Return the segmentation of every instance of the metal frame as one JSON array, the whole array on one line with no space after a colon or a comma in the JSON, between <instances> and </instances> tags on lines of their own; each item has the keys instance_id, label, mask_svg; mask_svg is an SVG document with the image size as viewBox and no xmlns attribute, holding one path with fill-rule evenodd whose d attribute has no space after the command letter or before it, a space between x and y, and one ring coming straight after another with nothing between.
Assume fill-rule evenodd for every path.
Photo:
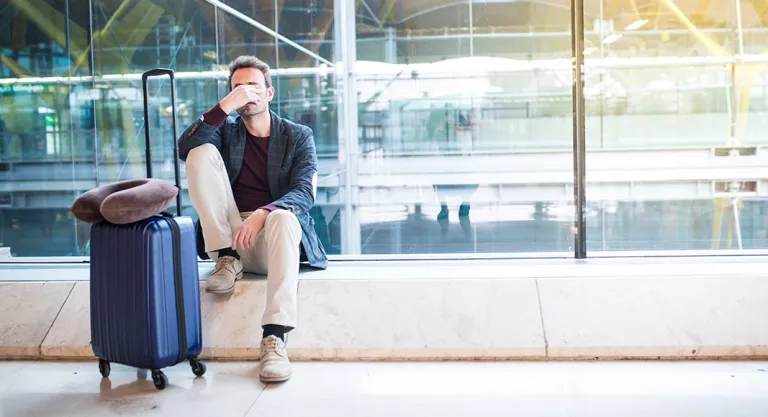
<instances>
[{"instance_id":1,"label":"metal frame","mask_svg":"<svg viewBox=\"0 0 768 417\"><path fill-rule=\"evenodd\" d=\"M332 62L313 52L307 49L290 39L278 33L266 26L218 0L203 0L219 9L220 9L248 24L264 32L269 35L274 37L293 47L330 66L335 66Z\"/></svg>"},{"instance_id":2,"label":"metal frame","mask_svg":"<svg viewBox=\"0 0 768 417\"><path fill-rule=\"evenodd\" d=\"M384 28L384 27L381 21L372 10L368 4L366 0L361 0L360 2L368 12L371 17L377 24L380 28Z\"/></svg>"},{"instance_id":3,"label":"metal frame","mask_svg":"<svg viewBox=\"0 0 768 417\"><path fill-rule=\"evenodd\" d=\"M339 116L339 161L344 168L343 173L343 180L344 210L342 214L342 252L351 255L357 255L361 252L360 237L360 223L356 205L357 197L356 187L357 177L358 139L358 108L355 71L355 63L357 59L355 21L355 2L347 0L334 0L335 26L337 38L339 42L336 49L336 56L338 63L336 70L337 79L342 85L342 90Z\"/></svg>"},{"instance_id":4,"label":"metal frame","mask_svg":"<svg viewBox=\"0 0 768 417\"><path fill-rule=\"evenodd\" d=\"M574 232L574 258L583 259L587 257L585 207L586 209L585 178L586 145L585 122L584 73L584 35L583 0L571 0L572 44L573 79L573 158L575 219Z\"/></svg>"},{"instance_id":5,"label":"metal frame","mask_svg":"<svg viewBox=\"0 0 768 417\"><path fill-rule=\"evenodd\" d=\"M656 57L634 58L601 58L585 59L583 63L584 68L588 70L601 69L631 69L688 66L725 66L737 64L768 64L768 55L742 55L740 56L712 57ZM0 85L19 84L59 83L96 83L102 81L137 81L141 79L141 73L109 74L97 76L75 76L71 77L63 76L8 78L0 79ZM524 72L538 70L556 69L568 70L573 66L569 59L549 59L551 60L525 61L527 66L505 69L505 73ZM290 76L342 74L334 68L326 66L300 68L279 68L271 69L272 75ZM418 71L420 77L441 75L452 77L462 72L460 68L440 72L432 71L424 71L429 68L429 64L396 64L401 66L405 72ZM200 79L221 78L226 79L228 75L227 71L189 71L191 72L176 72L176 79ZM378 77L374 74L358 74L356 78L373 79ZM388 80L391 75L387 74L379 76Z\"/></svg>"},{"instance_id":6,"label":"metal frame","mask_svg":"<svg viewBox=\"0 0 768 417\"><path fill-rule=\"evenodd\" d=\"M91 82L91 89L96 90L95 69L94 45L93 26L93 0L89 0L89 28L88 32L90 45L89 49L90 61L90 70L91 74L89 78ZM99 147L98 132L94 130L94 161L95 167L94 171L95 179L94 177L96 187L100 186L99 157ZM95 100L92 100L92 113L94 126L98 126L97 119L97 109ZM72 79L70 72L69 79Z\"/></svg>"},{"instance_id":7,"label":"metal frame","mask_svg":"<svg viewBox=\"0 0 768 417\"><path fill-rule=\"evenodd\" d=\"M450 254L394 254L358 255L328 255L329 261L349 263L358 262L380 262L384 264L392 262L429 261L496 261L513 260L554 261L552 262L575 260L569 252L529 252L527 253L472 253ZM661 251L590 251L591 255L587 261L602 261L609 262L615 259L622 259L626 260L652 258L659 260L668 259L677 259L688 260L693 263L695 258L711 258L716 257L721 259L747 263L758 261L768 261L768 251L749 249L741 250L731 249L723 250L685 250ZM89 263L89 257L80 256L70 257L31 257L0 259L0 281L18 280L17 274L13 275L20 266L31 268L54 268L58 267L75 268ZM203 267L214 264L209 260L200 260L199 264ZM3 275L6 271L11 274L10 278L4 279ZM62 280L71 280L71 277L63 277Z\"/></svg>"},{"instance_id":8,"label":"metal frame","mask_svg":"<svg viewBox=\"0 0 768 417\"><path fill-rule=\"evenodd\" d=\"M456 7L466 4L466 0L460 0L439 5L426 9L420 10L396 22L396 24L402 24L412 19L447 8ZM483 0L484 3L516 3L529 2L537 4L550 6L552 7L564 9L565 7L561 4L556 3L543 0L532 0L534 1L526 0Z\"/></svg>"}]
</instances>

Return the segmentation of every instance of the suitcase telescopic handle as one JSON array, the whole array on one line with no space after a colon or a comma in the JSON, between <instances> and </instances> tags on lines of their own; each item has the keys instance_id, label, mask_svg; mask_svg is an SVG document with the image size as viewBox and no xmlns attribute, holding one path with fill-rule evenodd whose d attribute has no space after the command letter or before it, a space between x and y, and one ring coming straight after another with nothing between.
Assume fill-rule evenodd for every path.
<instances>
[{"instance_id":1,"label":"suitcase telescopic handle","mask_svg":"<svg viewBox=\"0 0 768 417\"><path fill-rule=\"evenodd\" d=\"M170 77L171 103L173 138L173 151L175 182L178 192L176 200L177 204L177 215L181 217L182 201L182 192L180 174L177 139L178 137L176 121L177 117L176 110L175 74L172 69L160 68L156 68L147 71L142 74L142 79L144 110L144 124L146 151L146 169L148 178L152 178L152 167L150 138L149 107L148 102L149 98L148 91L148 79L152 77L162 76L166 75Z\"/></svg>"}]
</instances>

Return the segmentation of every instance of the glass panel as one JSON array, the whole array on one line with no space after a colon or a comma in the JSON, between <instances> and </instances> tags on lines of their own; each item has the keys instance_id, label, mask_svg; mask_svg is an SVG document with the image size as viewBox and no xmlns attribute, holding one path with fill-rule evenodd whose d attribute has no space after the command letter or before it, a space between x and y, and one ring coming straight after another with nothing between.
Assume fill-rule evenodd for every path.
<instances>
[{"instance_id":1,"label":"glass panel","mask_svg":"<svg viewBox=\"0 0 768 417\"><path fill-rule=\"evenodd\" d=\"M741 0L739 5L741 13L743 32L742 39L744 55L751 56L756 64L736 64L734 71L736 119L734 125L735 135L741 145L747 148L768 143L768 42L768 16L765 3L746 0ZM762 180L757 184L757 195L746 196L739 204L739 218L744 248L758 249L768 249L768 184L765 174L759 176ZM726 225L724 242L733 246L734 239L728 239L727 233L736 229L735 225ZM767 163L763 163L756 166L765 167ZM733 207L730 212L733 219Z\"/></svg>"},{"instance_id":2,"label":"glass panel","mask_svg":"<svg viewBox=\"0 0 768 417\"><path fill-rule=\"evenodd\" d=\"M340 221L343 202L339 186L339 178L338 105L336 97L338 93L337 82L332 72L302 75L290 74L273 77L276 94L271 106L272 110L282 117L311 128L313 132L318 160L318 179L316 201L311 213L315 221L315 229L328 254L337 254L341 252L341 236Z\"/></svg>"},{"instance_id":3,"label":"glass panel","mask_svg":"<svg viewBox=\"0 0 768 417\"><path fill-rule=\"evenodd\" d=\"M136 3L93 0L94 14L94 60L96 67L96 125L100 159L99 180L101 184L146 176L145 139L141 73L152 68L173 68L177 73L177 121L179 134L202 113L215 104L219 81L224 82L226 74L215 75L209 72L218 68L214 8L208 4L186 2L165 8L147 0ZM150 78L148 95L152 146L153 176L174 181L173 148L175 141L172 130L170 81L168 77ZM194 213L189 198L184 198L185 213Z\"/></svg>"},{"instance_id":4,"label":"glass panel","mask_svg":"<svg viewBox=\"0 0 768 417\"><path fill-rule=\"evenodd\" d=\"M567 2L530 3L483 1L460 3L423 0L412 2L383 1L380 8L369 2L357 8L358 61L356 67L359 124L357 170L356 207L360 223L361 253L370 254L542 252L571 252L573 239L572 109L570 71L570 14Z\"/></svg>"},{"instance_id":5,"label":"glass panel","mask_svg":"<svg viewBox=\"0 0 768 417\"><path fill-rule=\"evenodd\" d=\"M764 144L768 142L768 41L768 18L764 3L761 7L759 2L742 0L740 4L743 29L742 41L744 52L754 60L756 64L739 64L735 67L737 115L735 126L737 137L743 138L742 142L746 145Z\"/></svg>"},{"instance_id":6,"label":"glass panel","mask_svg":"<svg viewBox=\"0 0 768 417\"><path fill-rule=\"evenodd\" d=\"M616 58L665 57L720 57L732 54L738 50L735 33L736 11L733 0L728 0L701 2L662 0L584 0L585 48L584 53L587 58L606 57Z\"/></svg>"},{"instance_id":7,"label":"glass panel","mask_svg":"<svg viewBox=\"0 0 768 417\"><path fill-rule=\"evenodd\" d=\"M275 53L275 37L268 34L251 23L242 20L222 10L218 10L218 17L219 21L218 30L219 53L222 55L218 62L222 65L227 65L238 56L245 55L255 55L274 69L279 67ZM225 2L232 8L274 31L275 27L275 17L273 0L260 1L246 0L233 0ZM224 82L225 92L230 91ZM199 3L193 3L197 8Z\"/></svg>"},{"instance_id":8,"label":"glass panel","mask_svg":"<svg viewBox=\"0 0 768 417\"><path fill-rule=\"evenodd\" d=\"M762 105L763 69L755 71L731 64L740 49L741 37L738 28L738 13L735 0L716 2L628 1L587 0L585 5L587 29L585 95L586 102L588 227L587 234L589 256L599 255L600 251L753 249L766 247L765 223L760 217L767 208L759 193L764 187L758 167L766 164L753 145L766 141L765 124L748 125L746 115L758 120ZM758 38L744 36L744 50L755 50ZM750 102L744 91L757 93Z\"/></svg>"},{"instance_id":9,"label":"glass panel","mask_svg":"<svg viewBox=\"0 0 768 417\"><path fill-rule=\"evenodd\" d=\"M0 8L0 245L14 256L58 256L81 255L87 250L88 226L75 221L69 210L75 197L95 184L92 132L92 109L82 99L92 95L90 82L80 82L78 77L91 75L88 58L88 3L84 2L30 0L6 4ZM44 77L23 80L19 77ZM4 250L0 257L8 255Z\"/></svg>"},{"instance_id":10,"label":"glass panel","mask_svg":"<svg viewBox=\"0 0 768 417\"><path fill-rule=\"evenodd\" d=\"M328 64L318 59L314 54L333 63L336 43L334 36L334 0L307 1L303 0L273 0L278 20L278 32L310 52L302 51L286 42L278 40L278 49L280 70L274 74L276 96L271 106L280 116L312 128L318 159L318 181L315 207L311 211L318 237L329 255L342 252L341 223L343 204L343 194L340 187L338 96L340 88L333 71Z\"/></svg>"},{"instance_id":11,"label":"glass panel","mask_svg":"<svg viewBox=\"0 0 768 417\"><path fill-rule=\"evenodd\" d=\"M278 23L278 32L282 35L316 55L333 63L335 46L334 31L334 0L273 0L277 9ZM280 68L309 68L327 66L322 60L296 48L283 41L278 40Z\"/></svg>"}]
</instances>

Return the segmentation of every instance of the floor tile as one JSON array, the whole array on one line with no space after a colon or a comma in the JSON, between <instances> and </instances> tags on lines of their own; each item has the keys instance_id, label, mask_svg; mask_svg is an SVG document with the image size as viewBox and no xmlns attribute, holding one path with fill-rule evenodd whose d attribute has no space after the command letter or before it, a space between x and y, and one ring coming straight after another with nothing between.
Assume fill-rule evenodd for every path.
<instances>
[{"instance_id":1,"label":"floor tile","mask_svg":"<svg viewBox=\"0 0 768 417\"><path fill-rule=\"evenodd\" d=\"M286 384L269 386L249 413L249 417L266 415L299 416L311 415L340 417L353 416L464 416L473 415L492 416L529 415L533 416L626 417L734 416L755 417L768 414L768 374L759 370L766 364L751 363L739 365L666 363L466 363L404 364L352 364L318 363L298 366L293 379Z\"/></svg>"},{"instance_id":2,"label":"floor tile","mask_svg":"<svg viewBox=\"0 0 768 417\"><path fill-rule=\"evenodd\" d=\"M0 375L13 375L12 382L0 396L0 416L66 416L216 416L285 417L409 416L428 417L477 416L618 417L765 417L768 412L768 362L549 362L335 363L295 363L293 379L283 384L272 384L266 387L258 381L256 363L209 363L209 371L204 378L194 378L185 364L166 370L171 386L158 392L148 379L132 368L115 366L108 381L99 376L95 362L64 363L43 361L34 363L0 362Z\"/></svg>"},{"instance_id":3,"label":"floor tile","mask_svg":"<svg viewBox=\"0 0 768 417\"><path fill-rule=\"evenodd\" d=\"M16 376L15 386L4 393L0 402L0 416L7 417L36 416L77 417L129 415L142 416L195 416L240 417L245 414L264 389L264 385L258 381L258 365L253 363L208 363L209 371L203 378L195 378L188 365L184 364L164 370L169 380L169 386L163 391L156 390L147 372L132 368L114 365L109 379L102 379L95 362L66 363L40 362L26 368Z\"/></svg>"},{"instance_id":4,"label":"floor tile","mask_svg":"<svg viewBox=\"0 0 768 417\"><path fill-rule=\"evenodd\" d=\"M16 381L20 372L35 363L32 361L18 361L6 362L0 361L0 396L2 396ZM3 415L0 412L0 417Z\"/></svg>"}]
</instances>

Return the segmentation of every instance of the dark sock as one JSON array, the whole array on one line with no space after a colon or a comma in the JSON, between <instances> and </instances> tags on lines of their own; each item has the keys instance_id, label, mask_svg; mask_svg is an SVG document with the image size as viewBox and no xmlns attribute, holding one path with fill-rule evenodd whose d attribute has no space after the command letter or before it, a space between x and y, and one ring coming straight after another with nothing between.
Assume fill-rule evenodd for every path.
<instances>
[{"instance_id":1,"label":"dark sock","mask_svg":"<svg viewBox=\"0 0 768 417\"><path fill-rule=\"evenodd\" d=\"M263 338L270 336L275 336L279 338L285 342L285 334L291 329L280 325L270 324L263 326Z\"/></svg>"},{"instance_id":2,"label":"dark sock","mask_svg":"<svg viewBox=\"0 0 768 417\"><path fill-rule=\"evenodd\" d=\"M240 258L239 254L234 250L230 247L228 248L224 248L217 251L218 253L218 257L229 256L234 257L234 258L239 260Z\"/></svg>"}]
</instances>

